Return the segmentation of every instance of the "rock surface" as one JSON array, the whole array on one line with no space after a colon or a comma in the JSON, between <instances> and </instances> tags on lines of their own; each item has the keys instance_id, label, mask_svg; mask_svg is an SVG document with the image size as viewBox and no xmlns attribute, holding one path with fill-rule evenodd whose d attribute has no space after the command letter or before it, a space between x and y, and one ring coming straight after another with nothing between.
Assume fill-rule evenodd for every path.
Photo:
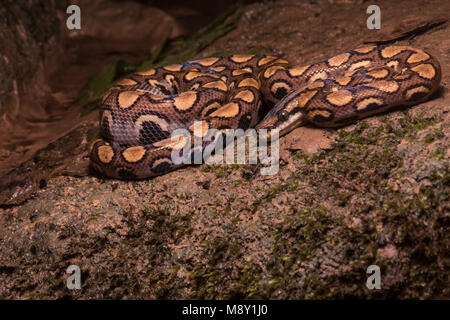
<instances>
[{"instance_id":1,"label":"rock surface","mask_svg":"<svg viewBox=\"0 0 450 320\"><path fill-rule=\"evenodd\" d=\"M56 141L34 159L35 165L45 165L45 158L59 153L59 160L66 169L62 174L42 182L33 197L19 205L3 206L0 210L0 298L61 298L78 299L101 298L200 298L260 298L283 299L324 298L449 298L449 148L450 100L448 91L450 58L449 24L446 23L400 43L426 49L440 60L443 70L442 89L431 100L414 107L370 118L344 128L315 131L311 144L319 143L325 151L295 141L308 139L308 130L295 131L281 140L279 173L272 176L260 175L261 165L201 166L187 167L153 179L141 181L122 181L106 179L87 173L86 149L96 127L94 117L86 118L74 132ZM391 28L398 33L407 32L413 19L417 25L440 18L443 12L450 12L450 3L436 0L424 2L396 1L378 1L382 11L382 29L377 31L366 29L366 3L362 1L307 1L281 0L276 2L253 3L243 7L237 28L201 52L197 57L233 53L256 53L281 54L294 63L305 64L320 60L349 49L363 46L366 39L386 38L383 28ZM367 267L375 264L381 267L382 290L370 290L366 287ZM82 290L72 290L66 288L67 267L74 264L81 268Z\"/></svg>"},{"instance_id":2,"label":"rock surface","mask_svg":"<svg viewBox=\"0 0 450 320\"><path fill-rule=\"evenodd\" d=\"M34 78L36 74L43 73L43 64L45 59L54 54L58 47L59 35L56 16L56 6L54 0L45 1L5 0L0 3L0 101L0 115L4 114L7 106L11 108L10 113L19 113L20 97L31 88L36 88L36 82L43 78Z\"/></svg>"}]
</instances>

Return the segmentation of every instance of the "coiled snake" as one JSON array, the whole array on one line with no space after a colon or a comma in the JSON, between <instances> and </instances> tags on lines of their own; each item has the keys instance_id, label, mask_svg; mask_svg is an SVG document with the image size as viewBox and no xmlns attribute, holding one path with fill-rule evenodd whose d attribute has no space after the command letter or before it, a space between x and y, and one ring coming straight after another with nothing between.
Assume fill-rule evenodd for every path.
<instances>
[{"instance_id":1,"label":"coiled snake","mask_svg":"<svg viewBox=\"0 0 450 320\"><path fill-rule=\"evenodd\" d=\"M205 135L208 129L242 128L275 129L282 135L296 127L308 123L323 127L341 126L399 105L411 105L425 100L439 87L441 72L439 62L429 54L421 50L405 46L372 46L349 51L320 62L304 66L291 66L287 60L273 56L235 55L228 57L212 57L148 70L131 75L115 85L104 95L100 112L100 127L104 139L95 140L90 148L91 163L96 170L109 177L125 179L145 178L161 174L181 166L173 162L171 156L173 148L178 149L193 139L171 139L171 133L176 129L185 128L194 135L194 121L200 121L200 135ZM258 119L263 100L275 106L258 125Z\"/></svg>"}]
</instances>

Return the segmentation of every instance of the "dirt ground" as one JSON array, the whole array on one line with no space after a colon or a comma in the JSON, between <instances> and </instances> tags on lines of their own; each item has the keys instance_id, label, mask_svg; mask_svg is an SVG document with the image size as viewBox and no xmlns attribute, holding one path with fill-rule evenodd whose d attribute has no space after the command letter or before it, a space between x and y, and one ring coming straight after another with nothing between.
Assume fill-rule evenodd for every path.
<instances>
[{"instance_id":1,"label":"dirt ground","mask_svg":"<svg viewBox=\"0 0 450 320\"><path fill-rule=\"evenodd\" d=\"M0 299L7 299L141 299L300 299L349 298L370 299L407 298L449 298L449 210L450 38L450 2L438 0L424 1L374 1L382 10L381 30L368 30L366 24L368 2L347 0L309 1L280 0L244 4L223 22L235 20L235 28L197 53L194 58L240 53L278 54L295 64L308 64L366 44L371 41L389 41L425 49L440 60L443 74L441 90L428 101L413 107L373 117L339 129L300 128L280 139L281 166L278 174L270 176L260 174L261 165L190 166L152 179L138 181L111 180L97 176L88 169L87 147L98 131L97 111L79 117L79 125L3 176L0 198ZM66 268L76 264L81 268L82 289L68 290ZM381 269L381 290L368 290L366 268L377 264Z\"/></svg>"}]
</instances>

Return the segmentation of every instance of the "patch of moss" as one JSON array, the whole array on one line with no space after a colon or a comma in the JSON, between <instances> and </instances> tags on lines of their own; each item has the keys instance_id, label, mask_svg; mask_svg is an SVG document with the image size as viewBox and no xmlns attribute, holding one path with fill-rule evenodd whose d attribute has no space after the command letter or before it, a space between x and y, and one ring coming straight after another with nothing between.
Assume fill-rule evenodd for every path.
<instances>
[{"instance_id":1,"label":"patch of moss","mask_svg":"<svg viewBox=\"0 0 450 320\"><path fill-rule=\"evenodd\" d=\"M194 281L193 289L195 298L208 299L213 299L217 298L224 299L239 299L250 298L255 299L259 298L259 282L261 279L261 268L250 259L245 259L245 263L234 263L237 261L242 261L242 255L239 243L234 239L216 237L210 241L206 241L202 243L203 251L201 260L206 262L197 264L191 274Z\"/></svg>"},{"instance_id":2,"label":"patch of moss","mask_svg":"<svg viewBox=\"0 0 450 320\"><path fill-rule=\"evenodd\" d=\"M424 143L429 144L437 140L439 140L443 138L444 137L444 133L441 131L434 131L432 132L427 134L424 138Z\"/></svg>"},{"instance_id":3,"label":"patch of moss","mask_svg":"<svg viewBox=\"0 0 450 320\"><path fill-rule=\"evenodd\" d=\"M84 106L83 109L82 115L86 115L99 106L103 95L117 80L121 78L125 75L135 70L135 68L123 60L119 60L110 64L105 67L90 80L81 91L79 96L78 103Z\"/></svg>"},{"instance_id":4,"label":"patch of moss","mask_svg":"<svg viewBox=\"0 0 450 320\"><path fill-rule=\"evenodd\" d=\"M248 51L248 54L259 55L263 55L267 54L267 49L262 47L255 47Z\"/></svg>"},{"instance_id":5,"label":"patch of moss","mask_svg":"<svg viewBox=\"0 0 450 320\"><path fill-rule=\"evenodd\" d=\"M291 206L289 215L278 225L274 233L274 242L268 266L274 281L263 287L262 292L271 298L316 298L391 297L402 291L414 297L427 296L438 296L444 289L443 277L435 275L443 272L444 248L449 245L442 245L446 238L444 230L450 223L444 212L449 210L448 187L448 172L435 170L431 177L433 186L420 186L418 193L407 193L393 190L387 181L402 178L403 159L396 149L403 138L413 137L415 133L435 123L438 119L419 116L413 117L406 116L398 123L385 120L379 126L369 127L365 121L358 123L352 131L339 130L336 141L331 151L321 151L309 156L298 152L294 157L297 170L292 183L281 183L267 187L265 201L258 203L258 207L285 191L295 190L299 180L313 188L301 197L301 207L297 204ZM394 245L401 248L406 257L401 258L416 271L404 275L403 281L395 284L387 291L374 293L364 289L365 269L372 264L377 264L384 270L396 269L395 261L382 259L377 253L379 246L377 224L385 226L385 232ZM345 263L348 271L320 273L313 266L318 263L326 264L335 259ZM349 228L339 211L360 219L358 227ZM405 289L405 284L415 288L417 292ZM328 203L327 209L318 205L324 202ZM343 266L331 264L337 271ZM331 246L332 252L326 251L324 246ZM295 270L304 270L300 274Z\"/></svg>"},{"instance_id":6,"label":"patch of moss","mask_svg":"<svg viewBox=\"0 0 450 320\"><path fill-rule=\"evenodd\" d=\"M410 138L414 136L415 133L426 128L431 125L435 124L439 119L435 116L430 117L425 115L424 113L413 116L409 115L407 111L403 112L404 117L401 121L401 127L395 132L398 136Z\"/></svg>"},{"instance_id":7,"label":"patch of moss","mask_svg":"<svg viewBox=\"0 0 450 320\"><path fill-rule=\"evenodd\" d=\"M152 231L155 235L154 239L156 242L159 237L164 238L168 237L174 240L174 244L180 239L191 232L190 222L193 214L193 212L189 213L185 215L176 215L170 214L170 210L167 208L162 208L155 211L142 211L148 219L152 219L153 222Z\"/></svg>"}]
</instances>

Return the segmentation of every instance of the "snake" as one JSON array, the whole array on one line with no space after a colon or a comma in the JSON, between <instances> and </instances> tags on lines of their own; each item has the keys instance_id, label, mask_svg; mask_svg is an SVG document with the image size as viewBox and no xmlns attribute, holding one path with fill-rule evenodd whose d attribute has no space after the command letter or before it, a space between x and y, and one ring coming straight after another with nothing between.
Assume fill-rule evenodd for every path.
<instances>
[{"instance_id":1,"label":"snake","mask_svg":"<svg viewBox=\"0 0 450 320\"><path fill-rule=\"evenodd\" d=\"M197 138L206 138L209 131L214 129L224 134L227 129L245 129L254 128L257 132L277 130L281 137L298 126L337 127L344 126L363 118L401 106L409 106L425 101L439 88L441 79L441 68L437 59L423 50L407 46L386 45L382 46L373 45L348 51L318 62L306 65L293 65L280 56L243 54L236 54L224 57L211 57L153 68L132 74L112 85L102 98L99 122L101 137L92 142L89 149L89 155L93 169L105 177L120 179L143 179L163 174L185 165L173 160L172 153L187 146L194 150L193 141ZM189 135L173 135L179 128ZM211 138L199 148L204 148L215 139Z\"/></svg>"}]
</instances>

